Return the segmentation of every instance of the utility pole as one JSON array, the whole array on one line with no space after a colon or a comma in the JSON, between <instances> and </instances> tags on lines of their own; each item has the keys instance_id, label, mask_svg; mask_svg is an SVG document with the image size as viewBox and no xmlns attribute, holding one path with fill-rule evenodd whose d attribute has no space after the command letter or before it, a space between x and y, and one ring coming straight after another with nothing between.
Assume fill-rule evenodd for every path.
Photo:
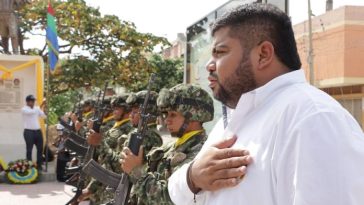
<instances>
[{"instance_id":1,"label":"utility pole","mask_svg":"<svg viewBox=\"0 0 364 205\"><path fill-rule=\"evenodd\" d=\"M313 85L315 84L314 79L314 63L313 65L314 59L313 53L312 36L312 25L311 16L312 18L311 2L312 1L308 0L308 21L309 37L309 48L308 55L309 73L310 74L309 76L310 84Z\"/></svg>"},{"instance_id":2,"label":"utility pole","mask_svg":"<svg viewBox=\"0 0 364 205\"><path fill-rule=\"evenodd\" d=\"M326 12L329 11L333 10L333 0L326 0Z\"/></svg>"}]
</instances>

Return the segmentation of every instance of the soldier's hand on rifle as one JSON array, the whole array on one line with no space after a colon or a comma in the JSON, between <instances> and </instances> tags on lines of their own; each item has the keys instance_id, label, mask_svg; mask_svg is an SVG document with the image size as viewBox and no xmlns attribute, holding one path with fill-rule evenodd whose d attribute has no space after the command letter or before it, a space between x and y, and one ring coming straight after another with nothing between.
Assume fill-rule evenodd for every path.
<instances>
[{"instance_id":1,"label":"soldier's hand on rifle","mask_svg":"<svg viewBox=\"0 0 364 205\"><path fill-rule=\"evenodd\" d=\"M131 171L135 168L142 165L143 163L143 155L144 155L143 151L143 147L141 145L138 156L135 156L128 147L124 147L123 151L121 153L120 157L120 161L121 167L125 173L130 174Z\"/></svg>"},{"instance_id":2,"label":"soldier's hand on rifle","mask_svg":"<svg viewBox=\"0 0 364 205\"><path fill-rule=\"evenodd\" d=\"M75 125L76 121L78 121L78 118L76 114L75 113L71 113L70 116L71 120Z\"/></svg>"},{"instance_id":3,"label":"soldier's hand on rifle","mask_svg":"<svg viewBox=\"0 0 364 205\"><path fill-rule=\"evenodd\" d=\"M78 121L76 121L75 124L75 128L76 132L80 130L82 126L82 123Z\"/></svg>"},{"instance_id":4,"label":"soldier's hand on rifle","mask_svg":"<svg viewBox=\"0 0 364 205\"><path fill-rule=\"evenodd\" d=\"M97 146L101 144L102 139L102 135L99 133L97 133L92 130L91 130L89 134L87 136L87 140L88 144L95 146Z\"/></svg>"},{"instance_id":5,"label":"soldier's hand on rifle","mask_svg":"<svg viewBox=\"0 0 364 205\"><path fill-rule=\"evenodd\" d=\"M75 157L71 159L73 160L70 161L70 167L76 166L78 163L78 159Z\"/></svg>"},{"instance_id":6,"label":"soldier's hand on rifle","mask_svg":"<svg viewBox=\"0 0 364 205\"><path fill-rule=\"evenodd\" d=\"M69 118L70 120L72 113L73 112L67 112L61 117L62 119L63 120L67 122Z\"/></svg>"},{"instance_id":7,"label":"soldier's hand on rifle","mask_svg":"<svg viewBox=\"0 0 364 205\"><path fill-rule=\"evenodd\" d=\"M86 188L82 190L82 193L77 200L77 202L81 202L87 199L92 195L91 191L87 188Z\"/></svg>"},{"instance_id":8,"label":"soldier's hand on rifle","mask_svg":"<svg viewBox=\"0 0 364 205\"><path fill-rule=\"evenodd\" d=\"M92 120L88 120L87 123L87 127L88 129L92 129L93 127L94 122Z\"/></svg>"}]
</instances>

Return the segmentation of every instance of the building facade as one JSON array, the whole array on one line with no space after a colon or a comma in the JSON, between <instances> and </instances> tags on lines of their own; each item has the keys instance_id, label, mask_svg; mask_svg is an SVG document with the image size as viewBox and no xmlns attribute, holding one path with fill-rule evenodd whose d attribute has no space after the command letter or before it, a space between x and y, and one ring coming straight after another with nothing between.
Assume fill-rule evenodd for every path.
<instances>
[{"instance_id":1,"label":"building facade","mask_svg":"<svg viewBox=\"0 0 364 205\"><path fill-rule=\"evenodd\" d=\"M312 33L314 78L314 85L331 95L343 105L355 118L364 129L364 65L362 61L364 58L364 6L345 6L334 10L329 11L322 15L313 17L312 20ZM298 49L304 69L308 80L310 72L307 61L308 57L308 47L309 43L308 32L308 22L303 22L294 26L294 30Z\"/></svg>"}]
</instances>

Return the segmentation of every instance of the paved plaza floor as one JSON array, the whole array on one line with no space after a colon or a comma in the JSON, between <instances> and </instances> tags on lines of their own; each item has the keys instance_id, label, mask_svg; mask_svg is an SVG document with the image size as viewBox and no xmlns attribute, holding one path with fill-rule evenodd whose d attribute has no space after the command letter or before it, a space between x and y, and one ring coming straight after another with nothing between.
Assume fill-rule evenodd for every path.
<instances>
[{"instance_id":1,"label":"paved plaza floor","mask_svg":"<svg viewBox=\"0 0 364 205\"><path fill-rule=\"evenodd\" d=\"M3 205L63 205L69 200L70 200L73 195L72 190L71 192L72 187L64 184L65 183L51 182L40 182L40 183L29 185L13 185L2 183L0 183L0 204ZM85 202L79 205L85 205L89 204Z\"/></svg>"}]
</instances>

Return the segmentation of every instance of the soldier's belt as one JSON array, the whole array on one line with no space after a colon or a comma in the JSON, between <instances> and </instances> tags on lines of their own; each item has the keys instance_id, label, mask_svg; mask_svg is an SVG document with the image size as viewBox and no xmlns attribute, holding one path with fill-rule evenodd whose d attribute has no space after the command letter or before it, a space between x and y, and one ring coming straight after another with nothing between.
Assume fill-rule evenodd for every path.
<instances>
[{"instance_id":1,"label":"soldier's belt","mask_svg":"<svg viewBox=\"0 0 364 205\"><path fill-rule=\"evenodd\" d=\"M71 151L77 152L75 153L79 156L83 156L82 157L86 155L88 148L79 144L74 141L70 139L67 139L65 142L64 146L68 149L73 150Z\"/></svg>"}]
</instances>

